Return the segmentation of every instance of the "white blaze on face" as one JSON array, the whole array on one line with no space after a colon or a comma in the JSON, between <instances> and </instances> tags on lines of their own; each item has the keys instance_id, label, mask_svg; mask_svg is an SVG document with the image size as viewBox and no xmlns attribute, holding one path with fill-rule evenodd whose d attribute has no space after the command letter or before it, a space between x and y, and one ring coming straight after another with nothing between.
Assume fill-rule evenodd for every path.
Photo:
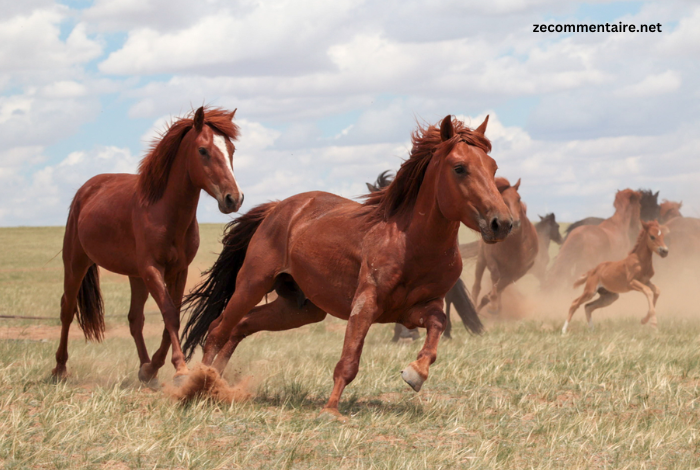
<instances>
[{"instance_id":1,"label":"white blaze on face","mask_svg":"<svg viewBox=\"0 0 700 470\"><path fill-rule=\"evenodd\" d=\"M658 232L658 236L661 236L661 231L659 228Z\"/></svg>"},{"instance_id":2,"label":"white blaze on face","mask_svg":"<svg viewBox=\"0 0 700 470\"><path fill-rule=\"evenodd\" d=\"M224 157L225 162L225 166L228 168L232 175L237 192L240 194L240 190L234 175L231 161L226 144L226 139L221 135L215 134L213 138L213 142L216 147L221 151Z\"/></svg>"}]
</instances>

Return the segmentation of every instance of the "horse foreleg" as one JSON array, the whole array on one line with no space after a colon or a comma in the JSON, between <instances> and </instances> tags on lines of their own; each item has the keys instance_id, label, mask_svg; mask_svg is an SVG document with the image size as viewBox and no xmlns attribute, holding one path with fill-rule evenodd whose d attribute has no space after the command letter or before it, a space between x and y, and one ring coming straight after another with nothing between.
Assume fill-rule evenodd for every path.
<instances>
[{"instance_id":1,"label":"horse foreleg","mask_svg":"<svg viewBox=\"0 0 700 470\"><path fill-rule=\"evenodd\" d=\"M338 407L340 398L344 389L355 377L359 369L359 363L366 335L374 320L378 316L379 310L377 305L376 286L361 286L356 293L352 305L352 309L347 325L341 357L334 370L334 387L327 403L323 410L337 417L341 417Z\"/></svg>"},{"instance_id":2,"label":"horse foreleg","mask_svg":"<svg viewBox=\"0 0 700 470\"><path fill-rule=\"evenodd\" d=\"M130 277L131 297L130 308L128 314L129 327L131 335L134 340L140 362L139 379L143 382L147 382L153 378L153 376L145 376L142 369L144 365L149 363L150 359L143 336L143 330L145 321L144 314L144 307L148 297L148 291L146 286L140 278Z\"/></svg>"},{"instance_id":3,"label":"horse foreleg","mask_svg":"<svg viewBox=\"0 0 700 470\"><path fill-rule=\"evenodd\" d=\"M660 289L655 285L649 281L648 281L646 285L652 290L654 295L653 302L654 308L660 295Z\"/></svg>"},{"instance_id":4,"label":"horse foreleg","mask_svg":"<svg viewBox=\"0 0 700 470\"><path fill-rule=\"evenodd\" d=\"M657 326L657 322L655 309L654 294L652 291L652 289L637 280L633 280L630 285L633 289L641 292L647 297L649 309L647 315L641 321L642 324L645 324L649 322L655 329Z\"/></svg>"},{"instance_id":5,"label":"horse foreleg","mask_svg":"<svg viewBox=\"0 0 700 470\"><path fill-rule=\"evenodd\" d=\"M328 314L309 301L300 309L296 300L279 297L270 303L253 308L236 326L232 331L229 340L219 352L213 364L215 369L222 374L237 346L245 338L259 331L283 331L301 327L305 325L322 321Z\"/></svg>"},{"instance_id":6,"label":"horse foreleg","mask_svg":"<svg viewBox=\"0 0 700 470\"><path fill-rule=\"evenodd\" d=\"M445 299L445 314L446 318L444 331L442 336L446 339L452 339L451 335L452 323L450 318L452 302L449 298L451 291L449 291Z\"/></svg>"},{"instance_id":7,"label":"horse foreleg","mask_svg":"<svg viewBox=\"0 0 700 470\"><path fill-rule=\"evenodd\" d=\"M416 392L420 391L423 384L428 377L430 365L435 362L437 354L437 348L440 337L445 328L446 321L446 317L442 307L442 301L435 301L420 309L421 311L411 314L409 318L419 316L419 323L425 325L427 331L425 343L418 355L417 360L412 362L408 367L401 372L402 377Z\"/></svg>"},{"instance_id":8,"label":"horse foreleg","mask_svg":"<svg viewBox=\"0 0 700 470\"><path fill-rule=\"evenodd\" d=\"M480 247L479 253L477 259L475 270L475 279L472 291L474 302L476 304L478 303L478 299L480 292L481 286L481 282L484 272L486 268L486 261L485 256L483 252L483 248Z\"/></svg>"},{"instance_id":9,"label":"horse foreleg","mask_svg":"<svg viewBox=\"0 0 700 470\"><path fill-rule=\"evenodd\" d=\"M180 347L179 338L179 329L180 321L179 314L181 299L187 272L179 273L171 278L167 289L163 270L154 266L147 266L141 276L149 292L156 302L163 317L165 329L160 347L153 356L148 366L144 367L146 373L155 373L164 363L168 348L172 345L172 362L176 371L175 378L188 375L188 370L184 355ZM170 293L176 297L174 300Z\"/></svg>"}]
</instances>

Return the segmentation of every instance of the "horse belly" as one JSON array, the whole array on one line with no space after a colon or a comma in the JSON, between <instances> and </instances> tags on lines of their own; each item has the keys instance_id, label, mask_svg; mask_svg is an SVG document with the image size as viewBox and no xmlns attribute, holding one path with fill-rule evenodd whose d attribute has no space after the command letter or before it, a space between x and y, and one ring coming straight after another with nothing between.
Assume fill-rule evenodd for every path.
<instances>
[{"instance_id":1,"label":"horse belly","mask_svg":"<svg viewBox=\"0 0 700 470\"><path fill-rule=\"evenodd\" d=\"M77 231L81 246L90 259L100 266L115 273L132 276L138 275L136 260L136 249L132 226L132 219L131 202L135 189L130 189L128 184L105 184L98 190L93 192L87 200L81 201L81 207L77 222Z\"/></svg>"}]
</instances>

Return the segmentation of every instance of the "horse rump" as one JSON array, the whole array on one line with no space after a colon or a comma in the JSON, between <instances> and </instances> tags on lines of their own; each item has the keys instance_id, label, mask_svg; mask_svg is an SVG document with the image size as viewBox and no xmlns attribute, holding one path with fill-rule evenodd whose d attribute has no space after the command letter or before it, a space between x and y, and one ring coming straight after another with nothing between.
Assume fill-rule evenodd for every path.
<instances>
[{"instance_id":1,"label":"horse rump","mask_svg":"<svg viewBox=\"0 0 700 470\"><path fill-rule=\"evenodd\" d=\"M243 264L250 241L260 225L273 209L277 206L278 202L271 202L254 207L247 213L229 223L224 230L223 249L219 257L211 268L203 273L205 278L192 292L185 297L183 304L183 312L189 312L189 317L181 336L182 348L189 362L197 346L203 346L207 338L209 327L221 314L235 291L237 275Z\"/></svg>"}]
</instances>

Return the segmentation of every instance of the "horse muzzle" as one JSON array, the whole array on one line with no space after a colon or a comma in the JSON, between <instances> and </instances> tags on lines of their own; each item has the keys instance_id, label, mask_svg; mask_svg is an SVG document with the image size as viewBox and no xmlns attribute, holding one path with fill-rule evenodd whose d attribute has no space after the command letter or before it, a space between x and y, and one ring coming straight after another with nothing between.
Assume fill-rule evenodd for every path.
<instances>
[{"instance_id":1,"label":"horse muzzle","mask_svg":"<svg viewBox=\"0 0 700 470\"><path fill-rule=\"evenodd\" d=\"M490 244L502 241L510 234L514 225L512 216L496 216L487 221L483 218L478 222L483 241Z\"/></svg>"},{"instance_id":2,"label":"horse muzzle","mask_svg":"<svg viewBox=\"0 0 700 470\"><path fill-rule=\"evenodd\" d=\"M218 200L219 209L223 214L228 214L239 211L243 203L244 199L244 194L241 193L238 197L234 197L231 193L228 193Z\"/></svg>"},{"instance_id":3,"label":"horse muzzle","mask_svg":"<svg viewBox=\"0 0 700 470\"><path fill-rule=\"evenodd\" d=\"M659 247L657 250L658 254L663 258L665 258L668 254L669 251L667 247Z\"/></svg>"}]
</instances>

